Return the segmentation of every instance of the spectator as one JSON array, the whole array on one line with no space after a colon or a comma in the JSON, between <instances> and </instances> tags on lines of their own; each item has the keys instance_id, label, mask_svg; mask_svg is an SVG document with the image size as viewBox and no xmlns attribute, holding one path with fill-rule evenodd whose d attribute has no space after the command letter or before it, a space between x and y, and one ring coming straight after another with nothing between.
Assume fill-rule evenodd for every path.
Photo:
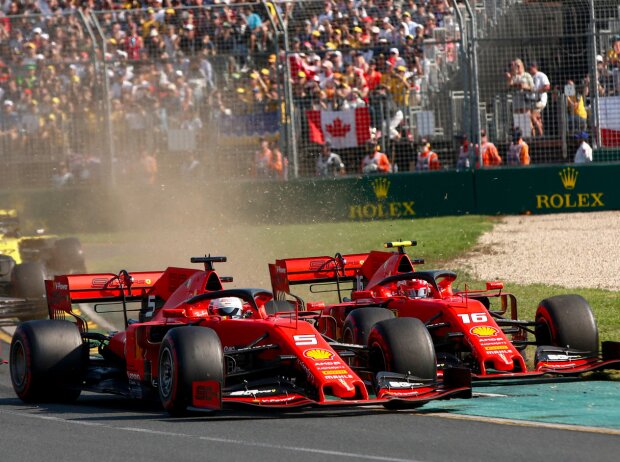
<instances>
[{"instance_id":1,"label":"spectator","mask_svg":"<svg viewBox=\"0 0 620 462\"><path fill-rule=\"evenodd\" d=\"M493 143L488 141L486 130L482 130L480 134L481 136L480 154L480 158L478 162L478 167L485 167L498 166L502 164L502 159L498 152L497 147Z\"/></svg>"},{"instance_id":2,"label":"spectator","mask_svg":"<svg viewBox=\"0 0 620 462\"><path fill-rule=\"evenodd\" d=\"M611 67L616 69L620 68L620 34L614 36L611 48L607 52L607 64Z\"/></svg>"},{"instance_id":3,"label":"spectator","mask_svg":"<svg viewBox=\"0 0 620 462\"><path fill-rule=\"evenodd\" d=\"M529 65L529 71L532 77L533 85L531 96L529 98L532 105L531 110L532 136L536 136L537 132L539 136L543 136L543 129L542 112L546 106L548 97L547 93L551 88L550 82L546 74L540 71L537 64L534 62Z\"/></svg>"},{"instance_id":4,"label":"spectator","mask_svg":"<svg viewBox=\"0 0 620 462\"><path fill-rule=\"evenodd\" d=\"M520 128L516 127L513 132L513 140L509 147L506 159L506 165L513 166L519 165L523 166L530 165L529 145L522 139L522 132Z\"/></svg>"},{"instance_id":5,"label":"spectator","mask_svg":"<svg viewBox=\"0 0 620 462\"><path fill-rule=\"evenodd\" d=\"M462 134L460 138L461 143L459 148L456 167L457 171L469 170L473 164L475 157L474 146L470 143L466 134Z\"/></svg>"},{"instance_id":6,"label":"spectator","mask_svg":"<svg viewBox=\"0 0 620 462\"><path fill-rule=\"evenodd\" d=\"M72 185L74 183L75 179L74 175L70 171L66 163L62 162L59 166L58 170L54 174L52 178L52 182L55 188L60 188Z\"/></svg>"},{"instance_id":7,"label":"spectator","mask_svg":"<svg viewBox=\"0 0 620 462\"><path fill-rule=\"evenodd\" d=\"M437 153L431 150L431 145L429 141L424 137L421 141L421 149L417 156L417 159L415 169L417 171L436 171L441 169L441 165Z\"/></svg>"},{"instance_id":8,"label":"spectator","mask_svg":"<svg viewBox=\"0 0 620 462\"><path fill-rule=\"evenodd\" d=\"M274 152L270 147L269 141L261 137L259 140L260 145L255 154L254 172L255 176L263 178L275 178L281 174L283 170L281 152L278 157L279 150L274 156Z\"/></svg>"},{"instance_id":9,"label":"spectator","mask_svg":"<svg viewBox=\"0 0 620 462\"><path fill-rule=\"evenodd\" d=\"M565 89L565 93L568 115L568 124L570 132L582 131L586 128L588 115L585 107L584 96L581 91L578 90L572 80L568 80Z\"/></svg>"},{"instance_id":10,"label":"spectator","mask_svg":"<svg viewBox=\"0 0 620 462\"><path fill-rule=\"evenodd\" d=\"M505 74L508 86L513 93L513 112L518 113L525 113L529 112L529 103L526 99L526 94L531 94L534 84L532 77L529 73L525 71L524 65L521 59L517 58L511 63L509 71Z\"/></svg>"},{"instance_id":11,"label":"spectator","mask_svg":"<svg viewBox=\"0 0 620 462\"><path fill-rule=\"evenodd\" d=\"M362 159L361 168L361 172L366 174L379 173L388 173L392 171L391 165L387 155L380 151L380 147L374 143L369 143L369 153Z\"/></svg>"},{"instance_id":12,"label":"spectator","mask_svg":"<svg viewBox=\"0 0 620 462\"><path fill-rule=\"evenodd\" d=\"M579 146L576 152L574 160L575 163L587 163L592 162L593 158L593 154L591 146L586 142L589 137L587 132L581 132L574 136L579 140Z\"/></svg>"},{"instance_id":13,"label":"spectator","mask_svg":"<svg viewBox=\"0 0 620 462\"><path fill-rule=\"evenodd\" d=\"M155 156L149 152L149 150L143 147L140 152L140 157L139 162L142 170L140 176L146 184L151 185L155 185L157 180L158 168L157 160Z\"/></svg>"},{"instance_id":14,"label":"spectator","mask_svg":"<svg viewBox=\"0 0 620 462\"><path fill-rule=\"evenodd\" d=\"M598 79L597 86L598 96L605 96L614 95L615 93L613 74L609 69L607 65L604 60L603 56L599 54L596 56L597 70Z\"/></svg>"},{"instance_id":15,"label":"spectator","mask_svg":"<svg viewBox=\"0 0 620 462\"><path fill-rule=\"evenodd\" d=\"M330 142L326 141L322 147L316 163L316 175L320 177L341 176L345 174L345 166L340 156L332 151Z\"/></svg>"}]
</instances>

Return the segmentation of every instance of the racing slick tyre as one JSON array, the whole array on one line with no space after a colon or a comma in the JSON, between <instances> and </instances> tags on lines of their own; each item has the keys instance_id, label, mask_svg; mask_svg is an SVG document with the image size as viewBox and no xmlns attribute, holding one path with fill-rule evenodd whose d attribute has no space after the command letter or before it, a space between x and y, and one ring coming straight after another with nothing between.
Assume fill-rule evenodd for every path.
<instances>
[{"instance_id":1,"label":"racing slick tyre","mask_svg":"<svg viewBox=\"0 0 620 462\"><path fill-rule=\"evenodd\" d=\"M358 308L351 311L347 316L343 325L343 343L348 343L362 345L366 345L372 328L377 322L395 318L394 313L386 308L374 307L367 307L365 308Z\"/></svg>"},{"instance_id":2,"label":"racing slick tyre","mask_svg":"<svg viewBox=\"0 0 620 462\"><path fill-rule=\"evenodd\" d=\"M87 359L88 352L85 348L77 325L68 321L60 320L39 320L21 323L17 328L12 338L10 353L10 374L13 387L19 398L26 402L71 402L76 400L81 393L81 379Z\"/></svg>"},{"instance_id":3,"label":"racing slick tyre","mask_svg":"<svg viewBox=\"0 0 620 462\"><path fill-rule=\"evenodd\" d=\"M569 348L594 354L598 353L599 338L597 325L591 308L587 301L579 295L560 295L548 298L541 301L535 315L535 330L536 342L539 347L545 345Z\"/></svg>"},{"instance_id":4,"label":"racing slick tyre","mask_svg":"<svg viewBox=\"0 0 620 462\"><path fill-rule=\"evenodd\" d=\"M397 318L381 321L375 324L370 333L368 340L369 358L369 369L375 373L383 371L412 375L422 379L436 380L437 374L436 356L432 339L425 325L418 318Z\"/></svg>"},{"instance_id":5,"label":"racing slick tyre","mask_svg":"<svg viewBox=\"0 0 620 462\"><path fill-rule=\"evenodd\" d=\"M59 239L54 243L52 251L52 265L57 272L66 274L85 273L86 269L82 246L78 238L72 237Z\"/></svg>"},{"instance_id":6,"label":"racing slick tyre","mask_svg":"<svg viewBox=\"0 0 620 462\"><path fill-rule=\"evenodd\" d=\"M194 406L212 410L217 410L221 408L221 392L224 380L224 359L222 345L216 332L210 328L202 327L189 326L171 329L165 336L160 347L159 358L158 386L160 399L163 406L171 415L178 416L187 415L189 406ZM200 395L200 404L194 400L194 385L199 382L202 389Z\"/></svg>"},{"instance_id":7,"label":"racing slick tyre","mask_svg":"<svg viewBox=\"0 0 620 462\"><path fill-rule=\"evenodd\" d=\"M11 292L14 297L27 299L29 306L18 312L17 317L21 322L26 321L47 318L48 312L47 304L45 302L45 284L46 272L44 266L41 262L36 261L19 264L14 267L11 276Z\"/></svg>"},{"instance_id":8,"label":"racing slick tyre","mask_svg":"<svg viewBox=\"0 0 620 462\"><path fill-rule=\"evenodd\" d=\"M39 299L43 300L45 297L45 266L40 262L37 261L33 262L27 262L16 265L13 270L12 277L12 283L13 295L18 298L35 299Z\"/></svg>"}]
</instances>

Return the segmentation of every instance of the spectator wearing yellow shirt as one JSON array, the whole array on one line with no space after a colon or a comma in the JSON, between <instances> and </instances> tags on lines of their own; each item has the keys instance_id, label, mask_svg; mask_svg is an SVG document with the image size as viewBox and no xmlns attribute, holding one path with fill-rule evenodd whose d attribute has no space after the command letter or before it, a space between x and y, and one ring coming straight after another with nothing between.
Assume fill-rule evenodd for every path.
<instances>
[{"instance_id":1,"label":"spectator wearing yellow shirt","mask_svg":"<svg viewBox=\"0 0 620 462\"><path fill-rule=\"evenodd\" d=\"M619 68L620 66L620 34L615 36L612 45L611 49L607 53L607 63L610 67L614 67Z\"/></svg>"},{"instance_id":2,"label":"spectator wearing yellow shirt","mask_svg":"<svg viewBox=\"0 0 620 462\"><path fill-rule=\"evenodd\" d=\"M410 86L406 76L406 66L396 66L395 70L392 66L390 71L382 76L381 83L387 87L396 105L401 107L408 103L409 97Z\"/></svg>"}]
</instances>

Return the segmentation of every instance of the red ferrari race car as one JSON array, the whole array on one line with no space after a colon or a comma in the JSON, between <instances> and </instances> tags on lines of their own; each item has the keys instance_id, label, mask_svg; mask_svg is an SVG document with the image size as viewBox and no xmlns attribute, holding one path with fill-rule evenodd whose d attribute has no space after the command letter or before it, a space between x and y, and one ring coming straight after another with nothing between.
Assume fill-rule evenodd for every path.
<instances>
[{"instance_id":1,"label":"red ferrari race car","mask_svg":"<svg viewBox=\"0 0 620 462\"><path fill-rule=\"evenodd\" d=\"M224 289L221 283L233 280L217 276L212 263L226 261L226 257L196 257L191 263L204 263L204 270L172 267L160 272L65 275L46 282L50 319L24 322L16 330L12 340L10 356L10 375L15 392L23 401L75 400L83 390L118 394L136 398L159 398L165 409L175 416L194 409L219 410L232 403L272 407L383 405L394 408L419 406L431 400L453 396L467 397L471 394L469 370L461 369L439 381L422 379L413 375L418 356L400 339L415 334L407 320L390 320L380 338L385 346L385 363L366 364L354 371L347 358L360 356L356 345L344 345L322 336L315 328L314 314L307 315L302 299L274 301L271 292L261 289ZM124 315L125 330L108 335L88 331L87 323L72 310L72 303L93 303L97 313L116 311ZM129 318L133 311L138 315L137 321Z\"/></svg>"},{"instance_id":2,"label":"red ferrari race car","mask_svg":"<svg viewBox=\"0 0 620 462\"><path fill-rule=\"evenodd\" d=\"M388 242L384 247L398 249L359 254L283 259L269 265L273 291L277 299L289 294L293 285L308 284L311 293L336 291L339 302L331 304L317 302L307 305L321 313L317 320L318 329L325 335L348 344L359 344L367 347L372 362L376 343L382 334L384 322L396 318L414 318L421 321L428 336L420 334L410 339L412 351L423 351L429 342L434 346L439 371L449 371L452 366L470 368L474 380L482 381L539 377L549 374L572 375L603 368L620 369L620 342L602 342L602 356L598 356L599 348L598 329L590 305L579 295L554 296L541 301L533 321L519 320L517 312L517 301L514 295L504 292L502 282L487 282L485 290L454 291L453 284L457 276L454 272L441 270L417 271L413 266L423 264L423 260L410 258L404 251L405 247L416 245L416 241ZM526 365L525 350L528 345L537 345L532 369Z\"/></svg>"}]
</instances>

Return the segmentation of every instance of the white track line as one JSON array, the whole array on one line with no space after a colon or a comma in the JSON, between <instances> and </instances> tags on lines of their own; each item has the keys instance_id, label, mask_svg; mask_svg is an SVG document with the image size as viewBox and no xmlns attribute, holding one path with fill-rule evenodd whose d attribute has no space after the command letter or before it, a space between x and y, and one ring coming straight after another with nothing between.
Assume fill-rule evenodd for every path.
<instances>
[{"instance_id":1,"label":"white track line","mask_svg":"<svg viewBox=\"0 0 620 462\"><path fill-rule=\"evenodd\" d=\"M498 418L482 416L444 413L422 413L415 415L422 416L439 417L448 419L478 421L486 423L490 423L515 426L543 428L566 430L582 432L616 435L620 435L620 430L608 428L563 424L521 420L504 418Z\"/></svg>"},{"instance_id":2,"label":"white track line","mask_svg":"<svg viewBox=\"0 0 620 462\"><path fill-rule=\"evenodd\" d=\"M133 427L116 427L106 424L76 420L70 420L58 417L41 415L37 415L0 409L0 414L5 414L38 419L92 427L92 426L125 432L143 433L153 435L193 439L231 445L272 449L284 451L306 453L339 457L343 457L361 460L367 460L387 462L421 462L414 459L406 459L338 451L313 448L297 447L275 444L225 438L193 435L181 433L162 431Z\"/></svg>"}]
</instances>

